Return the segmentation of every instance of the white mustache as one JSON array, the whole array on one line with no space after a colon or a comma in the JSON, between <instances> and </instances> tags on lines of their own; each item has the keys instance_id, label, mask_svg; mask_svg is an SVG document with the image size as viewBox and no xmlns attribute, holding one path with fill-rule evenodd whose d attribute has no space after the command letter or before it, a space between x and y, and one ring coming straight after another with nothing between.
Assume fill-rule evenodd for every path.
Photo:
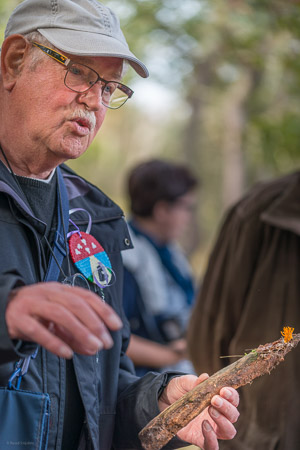
<instances>
[{"instance_id":1,"label":"white mustache","mask_svg":"<svg viewBox=\"0 0 300 450\"><path fill-rule=\"evenodd\" d=\"M84 111L81 109L80 109L73 111L73 112L68 118L68 120L72 120L80 118L86 120L89 124L90 131L93 131L96 125L96 118L94 113L90 111Z\"/></svg>"}]
</instances>

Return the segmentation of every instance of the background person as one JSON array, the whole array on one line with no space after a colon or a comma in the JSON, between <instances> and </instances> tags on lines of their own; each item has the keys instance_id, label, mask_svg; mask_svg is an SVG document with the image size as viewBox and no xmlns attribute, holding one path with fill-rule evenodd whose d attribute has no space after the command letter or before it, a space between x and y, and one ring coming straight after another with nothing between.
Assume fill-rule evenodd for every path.
<instances>
[{"instance_id":1,"label":"background person","mask_svg":"<svg viewBox=\"0 0 300 450\"><path fill-rule=\"evenodd\" d=\"M191 358L198 372L204 367L212 374L233 360L219 359L220 356L242 354L246 351L280 338L280 332L284 326L293 326L298 333L300 329L300 280L299 276L300 268L300 171L272 181L256 184L227 214L211 255L206 275L191 318L188 339ZM300 348L295 348L270 376L259 377L252 385L240 389L242 410L241 419L237 425L238 434L235 440L229 444L224 442L221 448L233 450L295 450L300 448L300 430L299 426L300 392L299 384L300 370Z\"/></svg>"},{"instance_id":2,"label":"background person","mask_svg":"<svg viewBox=\"0 0 300 450\"><path fill-rule=\"evenodd\" d=\"M197 184L196 178L185 165L154 159L138 164L129 173L127 186L131 210L130 231L134 246L132 250L122 253L125 269L123 291L123 300L125 313L130 322L132 334L128 349L128 353L135 365L137 373L140 375L150 370L158 369L163 370L169 367L193 373L193 366L187 359L185 334L194 298L194 286L190 267L182 251L176 242L186 230L191 220L196 200L195 191Z\"/></svg>"},{"instance_id":3,"label":"background person","mask_svg":"<svg viewBox=\"0 0 300 450\"><path fill-rule=\"evenodd\" d=\"M23 390L48 393L51 399L49 449L77 449L79 444L84 449L139 448L138 431L154 416L203 379L192 376L174 377L174 373L148 375L141 379L135 376L132 363L125 354L129 338L129 331L122 307L122 264L120 251L131 245L122 211L98 189L61 164L66 160L76 158L85 152L103 123L107 109L121 106L133 92L121 82L125 60L144 78L148 75L147 69L129 50L116 17L109 9L95 0L57 0L53 2L37 0L25 0L13 12L8 22L1 50L0 99L0 160L0 246L1 250L0 273L0 385L5 387L17 360L32 354L38 345L42 346L22 382ZM228 388L212 400L213 406L177 435L180 439L214 450L218 447L217 438L231 439L235 433L232 423L236 421L238 398L236 391ZM64 285L55 281L44 282L49 268L56 267L61 282L76 283L76 273L80 272L84 261L88 262L87 268L92 270L85 283L86 289ZM182 446L182 442L176 438L170 448ZM106 275L106 285L100 277L99 267ZM54 258L56 247L64 259ZM90 257L94 245L99 251ZM69 209L74 212L69 224ZM107 279L114 273L113 284Z\"/></svg>"}]
</instances>

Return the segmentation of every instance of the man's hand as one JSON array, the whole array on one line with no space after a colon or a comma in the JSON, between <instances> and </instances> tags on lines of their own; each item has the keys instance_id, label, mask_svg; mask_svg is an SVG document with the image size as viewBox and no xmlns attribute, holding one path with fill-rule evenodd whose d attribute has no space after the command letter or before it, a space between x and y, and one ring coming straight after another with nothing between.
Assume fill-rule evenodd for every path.
<instances>
[{"instance_id":1,"label":"man's hand","mask_svg":"<svg viewBox=\"0 0 300 450\"><path fill-rule=\"evenodd\" d=\"M236 390L229 387L221 388L220 394L213 397L211 402L211 406L207 408L201 413L177 434L179 438L185 441L198 446L206 450L216 450L219 448L218 439L228 440L233 438L237 432L232 424L236 422L239 416L237 408L239 401L239 397ZM179 377L173 378L165 388L159 400L159 406L162 411L196 386L208 378L208 374L203 374L198 377L191 375L186 375Z\"/></svg>"},{"instance_id":2,"label":"man's hand","mask_svg":"<svg viewBox=\"0 0 300 450\"><path fill-rule=\"evenodd\" d=\"M81 354L92 355L103 348L108 349L114 344L108 330L116 331L123 325L120 319L110 306L106 304L95 294L85 289L78 287L73 287L55 282L46 282L23 287L12 291L6 311L6 321L9 335L11 339L19 339L36 342L58 356L71 359L74 351Z\"/></svg>"}]
</instances>

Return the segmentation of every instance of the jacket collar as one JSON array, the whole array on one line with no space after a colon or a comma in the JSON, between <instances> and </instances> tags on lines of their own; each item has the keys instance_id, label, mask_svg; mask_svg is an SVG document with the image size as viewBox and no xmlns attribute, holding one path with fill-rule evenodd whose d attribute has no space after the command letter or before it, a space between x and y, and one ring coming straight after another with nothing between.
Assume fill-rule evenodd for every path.
<instances>
[{"instance_id":1,"label":"jacket collar","mask_svg":"<svg viewBox=\"0 0 300 450\"><path fill-rule=\"evenodd\" d=\"M9 196L14 202L18 210L29 222L33 226L41 233L44 233L46 228L46 224L34 216L34 215L23 192L20 188L14 177L1 160L0 162L0 192L3 192Z\"/></svg>"},{"instance_id":2,"label":"jacket collar","mask_svg":"<svg viewBox=\"0 0 300 450\"><path fill-rule=\"evenodd\" d=\"M99 189L80 177L67 166L63 164L61 167L62 173L66 186L70 203L70 208L76 207L77 205L83 208L85 203L93 221L97 222L120 218L124 216L124 214L120 207L116 204ZM9 195L14 201L19 210L33 226L43 232L45 224L34 216L24 194L9 171L0 160L0 191ZM80 211L75 216L78 224L88 222L88 217L84 212Z\"/></svg>"},{"instance_id":3,"label":"jacket collar","mask_svg":"<svg viewBox=\"0 0 300 450\"><path fill-rule=\"evenodd\" d=\"M266 209L261 215L262 221L279 228L285 229L300 235L300 172L296 172L289 175L283 179L284 182L282 191L270 205Z\"/></svg>"},{"instance_id":4,"label":"jacket collar","mask_svg":"<svg viewBox=\"0 0 300 450\"><path fill-rule=\"evenodd\" d=\"M70 208L76 208L77 205L84 209L84 205L86 204L86 209L91 216L93 222L100 222L119 218L124 216L122 209L97 187L88 182L79 176L71 169L67 165L61 165L62 173L68 193L70 204ZM77 217L77 222L78 224L87 222L87 215L81 211L77 211L73 217Z\"/></svg>"}]
</instances>

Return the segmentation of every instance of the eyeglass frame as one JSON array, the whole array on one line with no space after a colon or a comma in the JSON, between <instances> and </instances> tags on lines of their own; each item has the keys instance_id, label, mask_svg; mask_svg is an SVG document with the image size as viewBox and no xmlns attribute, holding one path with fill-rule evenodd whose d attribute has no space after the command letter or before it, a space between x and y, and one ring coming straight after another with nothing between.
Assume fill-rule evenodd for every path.
<instances>
[{"instance_id":1,"label":"eyeglass frame","mask_svg":"<svg viewBox=\"0 0 300 450\"><path fill-rule=\"evenodd\" d=\"M87 92L99 81L103 83L103 85L101 90L102 94L105 88L109 83L113 83L117 84L119 89L127 95L127 99L119 106L115 108L107 105L102 102L104 106L110 109L118 109L125 104L128 99L131 98L134 92L131 88L117 81L110 80L106 80L99 75L96 71L87 65L73 61L64 55L57 51L34 41L33 40L32 45L38 48L51 58L63 65L64 65L67 70L66 74L64 78L64 83L67 88L73 91L81 94ZM96 81L89 87L83 91L78 91L69 87L66 83L66 79L72 64L78 64L86 67L97 75Z\"/></svg>"}]
</instances>

